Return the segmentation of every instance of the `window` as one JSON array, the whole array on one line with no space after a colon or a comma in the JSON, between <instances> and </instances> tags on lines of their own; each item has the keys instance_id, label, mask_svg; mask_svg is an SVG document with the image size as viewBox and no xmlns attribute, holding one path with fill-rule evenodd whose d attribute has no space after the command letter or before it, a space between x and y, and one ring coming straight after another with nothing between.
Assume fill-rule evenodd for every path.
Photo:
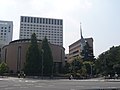
<instances>
[{"instance_id":1,"label":"window","mask_svg":"<svg viewBox=\"0 0 120 90\"><path fill-rule=\"evenodd\" d=\"M7 27L4 28L7 29Z\"/></svg>"},{"instance_id":2,"label":"window","mask_svg":"<svg viewBox=\"0 0 120 90\"><path fill-rule=\"evenodd\" d=\"M49 19L49 24L51 24L51 19Z\"/></svg>"},{"instance_id":3,"label":"window","mask_svg":"<svg viewBox=\"0 0 120 90\"><path fill-rule=\"evenodd\" d=\"M21 22L23 22L23 17L21 17Z\"/></svg>"},{"instance_id":4,"label":"window","mask_svg":"<svg viewBox=\"0 0 120 90\"><path fill-rule=\"evenodd\" d=\"M39 18L37 18L37 23L39 23Z\"/></svg>"},{"instance_id":5,"label":"window","mask_svg":"<svg viewBox=\"0 0 120 90\"><path fill-rule=\"evenodd\" d=\"M34 23L36 23L36 18L34 18Z\"/></svg>"},{"instance_id":6,"label":"window","mask_svg":"<svg viewBox=\"0 0 120 90\"><path fill-rule=\"evenodd\" d=\"M30 21L30 17L28 17L28 24Z\"/></svg>"},{"instance_id":7,"label":"window","mask_svg":"<svg viewBox=\"0 0 120 90\"><path fill-rule=\"evenodd\" d=\"M3 27L0 28L3 29Z\"/></svg>"},{"instance_id":8,"label":"window","mask_svg":"<svg viewBox=\"0 0 120 90\"><path fill-rule=\"evenodd\" d=\"M52 25L53 23L53 18L52 20Z\"/></svg>"},{"instance_id":9,"label":"window","mask_svg":"<svg viewBox=\"0 0 120 90\"><path fill-rule=\"evenodd\" d=\"M60 21L60 25L64 24L63 23L61 19Z\"/></svg>"},{"instance_id":10,"label":"window","mask_svg":"<svg viewBox=\"0 0 120 90\"><path fill-rule=\"evenodd\" d=\"M40 18L40 23L42 23L42 18Z\"/></svg>"},{"instance_id":11,"label":"window","mask_svg":"<svg viewBox=\"0 0 120 90\"><path fill-rule=\"evenodd\" d=\"M59 20L57 20L57 25L59 25Z\"/></svg>"},{"instance_id":12,"label":"window","mask_svg":"<svg viewBox=\"0 0 120 90\"><path fill-rule=\"evenodd\" d=\"M48 24L48 19L46 19L46 24Z\"/></svg>"},{"instance_id":13,"label":"window","mask_svg":"<svg viewBox=\"0 0 120 90\"><path fill-rule=\"evenodd\" d=\"M25 17L25 21L26 23L26 18L28 17Z\"/></svg>"},{"instance_id":14,"label":"window","mask_svg":"<svg viewBox=\"0 0 120 90\"><path fill-rule=\"evenodd\" d=\"M33 17L31 17L31 24L33 21Z\"/></svg>"},{"instance_id":15,"label":"window","mask_svg":"<svg viewBox=\"0 0 120 90\"><path fill-rule=\"evenodd\" d=\"M45 19L43 17L43 24L45 24Z\"/></svg>"},{"instance_id":16,"label":"window","mask_svg":"<svg viewBox=\"0 0 120 90\"><path fill-rule=\"evenodd\" d=\"M3 34L6 35L6 33Z\"/></svg>"},{"instance_id":17,"label":"window","mask_svg":"<svg viewBox=\"0 0 120 90\"><path fill-rule=\"evenodd\" d=\"M55 21L55 26L56 24L56 19Z\"/></svg>"}]
</instances>

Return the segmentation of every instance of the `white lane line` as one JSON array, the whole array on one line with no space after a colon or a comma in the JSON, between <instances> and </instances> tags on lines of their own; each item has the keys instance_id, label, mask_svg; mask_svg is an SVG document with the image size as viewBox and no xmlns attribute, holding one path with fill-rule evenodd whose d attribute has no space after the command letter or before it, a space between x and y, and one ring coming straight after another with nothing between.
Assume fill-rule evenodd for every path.
<instances>
[{"instance_id":1,"label":"white lane line","mask_svg":"<svg viewBox=\"0 0 120 90\"><path fill-rule=\"evenodd\" d=\"M19 87L22 89L23 88L24 89L29 87Z\"/></svg>"},{"instance_id":2,"label":"white lane line","mask_svg":"<svg viewBox=\"0 0 120 90\"><path fill-rule=\"evenodd\" d=\"M14 84L16 85L12 85L17 87L22 85L19 84Z\"/></svg>"},{"instance_id":3,"label":"white lane line","mask_svg":"<svg viewBox=\"0 0 120 90\"><path fill-rule=\"evenodd\" d=\"M42 86L34 86L37 87L44 87Z\"/></svg>"},{"instance_id":4,"label":"white lane line","mask_svg":"<svg viewBox=\"0 0 120 90\"><path fill-rule=\"evenodd\" d=\"M50 86L56 86L54 85L47 85Z\"/></svg>"},{"instance_id":5,"label":"white lane line","mask_svg":"<svg viewBox=\"0 0 120 90\"><path fill-rule=\"evenodd\" d=\"M8 87L8 85L2 85L1 87L0 85L1 88L6 87Z\"/></svg>"},{"instance_id":6,"label":"white lane line","mask_svg":"<svg viewBox=\"0 0 120 90\"><path fill-rule=\"evenodd\" d=\"M84 86L75 86L78 87L86 87Z\"/></svg>"},{"instance_id":7,"label":"white lane line","mask_svg":"<svg viewBox=\"0 0 120 90\"><path fill-rule=\"evenodd\" d=\"M5 88L5 90L13 90L15 88L13 87L8 87L10 88Z\"/></svg>"},{"instance_id":8,"label":"white lane line","mask_svg":"<svg viewBox=\"0 0 120 90\"><path fill-rule=\"evenodd\" d=\"M69 90L76 90L72 88L72 89Z\"/></svg>"},{"instance_id":9,"label":"white lane line","mask_svg":"<svg viewBox=\"0 0 120 90\"><path fill-rule=\"evenodd\" d=\"M38 81L26 80L23 82L30 82L33 83Z\"/></svg>"},{"instance_id":10,"label":"white lane line","mask_svg":"<svg viewBox=\"0 0 120 90\"><path fill-rule=\"evenodd\" d=\"M35 85L33 84L25 84L29 86Z\"/></svg>"}]
</instances>

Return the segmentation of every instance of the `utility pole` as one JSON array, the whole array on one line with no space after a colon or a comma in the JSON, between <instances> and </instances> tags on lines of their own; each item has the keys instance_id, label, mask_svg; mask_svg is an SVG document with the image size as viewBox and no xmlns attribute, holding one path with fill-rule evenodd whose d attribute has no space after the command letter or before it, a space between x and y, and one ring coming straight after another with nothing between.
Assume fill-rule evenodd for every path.
<instances>
[{"instance_id":1,"label":"utility pole","mask_svg":"<svg viewBox=\"0 0 120 90\"><path fill-rule=\"evenodd\" d=\"M42 74L41 72L42 76L42 80L43 78L43 58L44 50L42 48Z\"/></svg>"},{"instance_id":2,"label":"utility pole","mask_svg":"<svg viewBox=\"0 0 120 90\"><path fill-rule=\"evenodd\" d=\"M92 65L90 65L91 67L91 78L92 76Z\"/></svg>"}]
</instances>

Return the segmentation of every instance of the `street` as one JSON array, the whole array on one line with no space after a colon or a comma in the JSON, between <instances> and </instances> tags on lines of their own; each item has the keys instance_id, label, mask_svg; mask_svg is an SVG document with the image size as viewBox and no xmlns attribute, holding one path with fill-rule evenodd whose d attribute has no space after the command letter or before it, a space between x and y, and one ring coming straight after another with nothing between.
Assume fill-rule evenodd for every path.
<instances>
[{"instance_id":1,"label":"street","mask_svg":"<svg viewBox=\"0 0 120 90\"><path fill-rule=\"evenodd\" d=\"M7 78L0 78L0 90L82 90L86 89L89 90L87 89L92 90L120 90L120 81L113 81L99 80L95 79L85 80L70 80L66 79L52 80L44 80L32 79L24 78L26 79L20 78L9 77Z\"/></svg>"}]
</instances>

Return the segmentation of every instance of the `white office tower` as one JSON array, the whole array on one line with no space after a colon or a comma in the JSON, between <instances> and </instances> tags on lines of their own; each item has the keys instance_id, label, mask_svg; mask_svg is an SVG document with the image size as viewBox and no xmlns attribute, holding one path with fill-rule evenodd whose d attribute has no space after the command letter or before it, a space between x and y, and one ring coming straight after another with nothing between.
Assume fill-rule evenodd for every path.
<instances>
[{"instance_id":1,"label":"white office tower","mask_svg":"<svg viewBox=\"0 0 120 90\"><path fill-rule=\"evenodd\" d=\"M50 43L58 45L63 46L63 20L61 19L43 18L37 17L21 16L20 25L20 39L29 39L31 38L31 34L35 33L37 37L37 39L39 39L43 40L45 36L46 36L48 40Z\"/></svg>"},{"instance_id":2,"label":"white office tower","mask_svg":"<svg viewBox=\"0 0 120 90\"><path fill-rule=\"evenodd\" d=\"M0 57L1 59L1 54L2 48L3 46L8 44L10 44L8 43L12 41L13 27L13 22L11 21L1 21L0 19Z\"/></svg>"}]
</instances>

